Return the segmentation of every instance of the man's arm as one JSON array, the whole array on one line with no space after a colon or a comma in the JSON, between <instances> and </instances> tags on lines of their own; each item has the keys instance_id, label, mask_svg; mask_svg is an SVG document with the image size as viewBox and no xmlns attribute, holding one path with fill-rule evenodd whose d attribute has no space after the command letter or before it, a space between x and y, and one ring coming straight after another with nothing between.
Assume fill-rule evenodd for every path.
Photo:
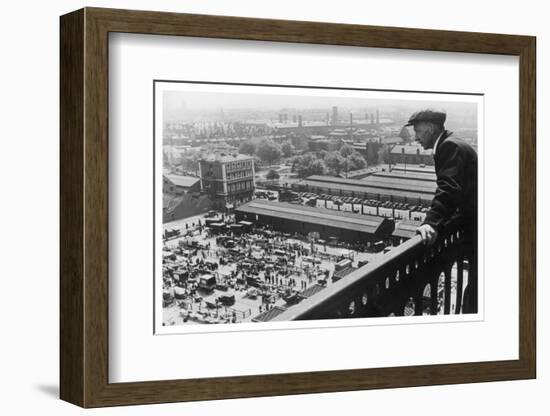
<instances>
[{"instance_id":1,"label":"man's arm","mask_svg":"<svg viewBox=\"0 0 550 416\"><path fill-rule=\"evenodd\" d=\"M464 165L464 161L462 157L458 146L452 142L445 142L440 145L438 157L439 167L437 174L437 189L429 210L423 223L431 226L436 230L440 231L444 223L453 215L457 208L463 195Z\"/></svg>"},{"instance_id":2,"label":"man's arm","mask_svg":"<svg viewBox=\"0 0 550 416\"><path fill-rule=\"evenodd\" d=\"M430 246L431 245L437 240L438 234L437 230L430 225L428 224L422 224L421 226L417 228L416 233L420 235L423 243L426 245Z\"/></svg>"}]
</instances>

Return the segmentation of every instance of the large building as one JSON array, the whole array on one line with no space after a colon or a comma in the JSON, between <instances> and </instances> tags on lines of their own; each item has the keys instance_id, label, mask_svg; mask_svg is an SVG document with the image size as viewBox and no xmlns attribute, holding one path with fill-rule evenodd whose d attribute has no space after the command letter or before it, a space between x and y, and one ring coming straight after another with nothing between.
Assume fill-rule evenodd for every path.
<instances>
[{"instance_id":1,"label":"large building","mask_svg":"<svg viewBox=\"0 0 550 416\"><path fill-rule=\"evenodd\" d=\"M435 182L437 178L435 172L421 172L401 170L394 170L390 171L379 171L372 173L372 177L385 178L391 178L407 180L426 181L431 182Z\"/></svg>"},{"instance_id":2,"label":"large building","mask_svg":"<svg viewBox=\"0 0 550 416\"><path fill-rule=\"evenodd\" d=\"M308 147L310 151L315 152L319 152L323 150L329 152L338 150L340 144L337 140L329 139L325 136L318 136L314 135L309 138L308 143Z\"/></svg>"},{"instance_id":3,"label":"large building","mask_svg":"<svg viewBox=\"0 0 550 416\"><path fill-rule=\"evenodd\" d=\"M434 165L433 153L431 149L425 150L421 146L417 145L396 145L391 149L390 156L391 162L394 164L398 163L405 164L417 164Z\"/></svg>"},{"instance_id":4,"label":"large building","mask_svg":"<svg viewBox=\"0 0 550 416\"><path fill-rule=\"evenodd\" d=\"M341 241L352 243L365 242L374 242L390 238L394 228L393 220L376 216L343 212L305 206L301 205L261 200L255 200L237 208L235 212L237 221L249 221L257 224L270 226L275 230L292 234L296 233L303 235L314 232L318 233L322 239L337 238Z\"/></svg>"},{"instance_id":5,"label":"large building","mask_svg":"<svg viewBox=\"0 0 550 416\"><path fill-rule=\"evenodd\" d=\"M334 125L338 124L339 120L338 113L338 108L337 106L333 106L332 109L332 117L331 124Z\"/></svg>"},{"instance_id":6,"label":"large building","mask_svg":"<svg viewBox=\"0 0 550 416\"><path fill-rule=\"evenodd\" d=\"M230 155L224 154L210 154L202 157L199 161L199 170L201 187L201 191L211 197L216 207L223 210L228 209L232 209L236 206L251 200L254 193L255 184L254 179L254 160L252 156L237 154Z\"/></svg>"},{"instance_id":7,"label":"large building","mask_svg":"<svg viewBox=\"0 0 550 416\"><path fill-rule=\"evenodd\" d=\"M186 176L173 174L164 174L163 177L163 192L173 194L183 194L186 192L200 191L200 182L199 178L190 176Z\"/></svg>"},{"instance_id":8,"label":"large building","mask_svg":"<svg viewBox=\"0 0 550 416\"><path fill-rule=\"evenodd\" d=\"M384 189L390 189L403 191L422 194L428 194L432 195L435 193L437 185L435 181L436 180L428 181L411 177L383 176L371 175L360 180L368 186Z\"/></svg>"},{"instance_id":9,"label":"large building","mask_svg":"<svg viewBox=\"0 0 550 416\"><path fill-rule=\"evenodd\" d=\"M408 173L412 172L419 173L431 173L435 174L435 168L433 165L417 164L390 164L390 172L396 172L398 171Z\"/></svg>"},{"instance_id":10,"label":"large building","mask_svg":"<svg viewBox=\"0 0 550 416\"><path fill-rule=\"evenodd\" d=\"M201 213L205 212L212 208L212 204L209 198L199 194L200 187L199 184L200 180L196 177L177 175L168 173L163 175L163 222L165 223L185 218Z\"/></svg>"},{"instance_id":11,"label":"large building","mask_svg":"<svg viewBox=\"0 0 550 416\"><path fill-rule=\"evenodd\" d=\"M295 190L322 194L324 193L333 195L348 196L361 198L412 204L425 206L429 206L434 196L436 188L436 183L428 181L396 178L391 178L368 176L362 179L348 179L328 176L314 175L292 185Z\"/></svg>"}]
</instances>

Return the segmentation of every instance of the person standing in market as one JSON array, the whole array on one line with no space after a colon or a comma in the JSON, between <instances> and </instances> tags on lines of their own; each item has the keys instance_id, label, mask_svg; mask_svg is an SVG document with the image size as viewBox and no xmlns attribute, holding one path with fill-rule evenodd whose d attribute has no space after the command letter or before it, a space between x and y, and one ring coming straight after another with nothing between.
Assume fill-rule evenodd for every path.
<instances>
[{"instance_id":1,"label":"person standing in market","mask_svg":"<svg viewBox=\"0 0 550 416\"><path fill-rule=\"evenodd\" d=\"M468 278L468 285L465 291L462 309L463 313L477 313L477 231L478 227L477 210L477 153L468 143L452 135L452 132L445 129L446 113L432 110L422 110L411 115L406 126L413 126L416 141L420 143L424 149L433 149L433 153L437 183L436 192L422 225L418 227L417 232L426 246L431 246L445 229L446 225L452 220L457 223L463 234L462 242L469 265Z\"/></svg>"}]
</instances>

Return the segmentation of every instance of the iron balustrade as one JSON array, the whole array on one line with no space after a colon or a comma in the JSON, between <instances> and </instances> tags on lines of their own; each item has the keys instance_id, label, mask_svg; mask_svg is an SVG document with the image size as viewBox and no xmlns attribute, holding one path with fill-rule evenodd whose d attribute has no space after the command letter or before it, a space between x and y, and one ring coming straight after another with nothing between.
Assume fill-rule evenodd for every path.
<instances>
[{"instance_id":1,"label":"iron balustrade","mask_svg":"<svg viewBox=\"0 0 550 416\"><path fill-rule=\"evenodd\" d=\"M472 247L465 242L464 233L451 221L432 246L426 247L418 235L393 248L387 253L358 269L298 304L290 307L271 321L356 318L360 317L403 316L407 307L413 308L415 315L422 315L429 307L429 313L435 316L440 308L438 294L440 275L444 279L443 290L444 295L443 314L451 314L451 300L452 270L456 266L456 296L453 313L461 313L463 302L463 290L465 282L465 268L467 271L468 281L472 286L472 293L477 293L477 274L475 262L471 255ZM424 294L427 284L430 288L430 295L426 300Z\"/></svg>"}]
</instances>

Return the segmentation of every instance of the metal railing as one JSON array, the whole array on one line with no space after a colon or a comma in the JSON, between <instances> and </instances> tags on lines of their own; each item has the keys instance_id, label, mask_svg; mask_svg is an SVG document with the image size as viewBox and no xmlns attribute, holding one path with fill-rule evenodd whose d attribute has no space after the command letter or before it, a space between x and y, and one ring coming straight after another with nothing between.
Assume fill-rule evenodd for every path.
<instances>
[{"instance_id":1,"label":"metal railing","mask_svg":"<svg viewBox=\"0 0 550 416\"><path fill-rule=\"evenodd\" d=\"M383 256L349 274L344 278L298 304L288 308L285 312L277 316L273 321L355 318L361 317L404 316L407 308L417 316L427 312L434 315L439 311L445 314L456 313L462 313L465 270L473 293L477 293L477 273L471 245L465 243L464 232L451 222L432 247L426 247L422 242L420 236L416 236L393 248ZM451 285L456 278L454 306L451 301ZM440 277L443 281L443 302L440 306ZM427 284L430 288L429 296L425 296Z\"/></svg>"}]
</instances>

